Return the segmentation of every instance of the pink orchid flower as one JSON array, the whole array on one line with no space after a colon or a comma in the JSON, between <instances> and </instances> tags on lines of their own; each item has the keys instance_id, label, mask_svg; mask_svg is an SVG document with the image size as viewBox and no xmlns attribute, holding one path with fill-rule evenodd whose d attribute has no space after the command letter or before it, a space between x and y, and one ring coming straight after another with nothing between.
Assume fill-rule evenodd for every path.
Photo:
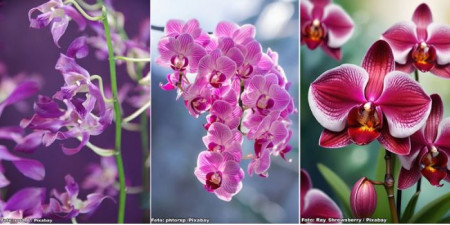
<instances>
[{"instance_id":1,"label":"pink orchid flower","mask_svg":"<svg viewBox=\"0 0 450 225\"><path fill-rule=\"evenodd\" d=\"M427 4L423 3L416 8L411 21L397 23L388 29L382 36L391 46L397 64L396 69L408 73L410 73L417 69L423 72L429 72L445 78L450 78L450 26L433 23L432 14Z\"/></svg>"},{"instance_id":2,"label":"pink orchid flower","mask_svg":"<svg viewBox=\"0 0 450 225\"><path fill-rule=\"evenodd\" d=\"M301 45L305 44L309 49L314 50L320 45L325 52L336 60L340 60L342 56L341 50L341 46L350 39L354 29L354 24L350 16L338 5L331 3L331 0L301 0L300 8L301 12Z\"/></svg>"},{"instance_id":3,"label":"pink orchid flower","mask_svg":"<svg viewBox=\"0 0 450 225\"><path fill-rule=\"evenodd\" d=\"M220 50L216 49L207 55L202 58L199 63L198 76L202 76L206 78L211 86L215 88L219 88L225 85L229 85L232 76L235 75L236 69L236 64L233 60L226 56L222 55Z\"/></svg>"},{"instance_id":4,"label":"pink orchid flower","mask_svg":"<svg viewBox=\"0 0 450 225\"><path fill-rule=\"evenodd\" d=\"M398 189L407 189L417 182L422 174L433 186L441 186L440 181L444 179L448 182L450 182L450 165L449 161L450 153L450 117L442 121L443 113L443 102L438 94L431 95L432 103L432 109L425 126L411 136L411 143L412 147L409 155L399 157L402 164L402 168L399 175L398 184Z\"/></svg>"},{"instance_id":5,"label":"pink orchid flower","mask_svg":"<svg viewBox=\"0 0 450 225\"><path fill-rule=\"evenodd\" d=\"M312 182L310 177L308 173L303 169L301 169L301 178L300 201L300 214L301 218L325 218L323 219L333 218L337 219L343 217L342 212L334 201L327 195L322 191L318 189L312 188Z\"/></svg>"},{"instance_id":6,"label":"pink orchid flower","mask_svg":"<svg viewBox=\"0 0 450 225\"><path fill-rule=\"evenodd\" d=\"M175 38L182 34L187 34L191 35L196 43L199 44L204 47L208 45L210 41L210 38L208 34L200 28L200 26L198 20L194 19L189 20L186 22L179 20L172 19L167 22L164 32L169 37L173 37Z\"/></svg>"},{"instance_id":7,"label":"pink orchid flower","mask_svg":"<svg viewBox=\"0 0 450 225\"><path fill-rule=\"evenodd\" d=\"M198 158L197 165L194 172L199 181L203 184L205 189L210 192L215 193L218 198L225 201L230 201L234 195L238 193L242 188L242 180L244 176L244 172L239 166L238 162L231 160L226 160L220 153L208 151L204 151L199 154Z\"/></svg>"},{"instance_id":8,"label":"pink orchid flower","mask_svg":"<svg viewBox=\"0 0 450 225\"><path fill-rule=\"evenodd\" d=\"M217 122L211 125L206 136L203 137L203 141L208 150L212 152L216 152L221 153L226 160L235 160L236 162L240 162L242 157L242 152L241 143L234 140L235 132L239 132L236 130L231 130L227 125Z\"/></svg>"},{"instance_id":9,"label":"pink orchid flower","mask_svg":"<svg viewBox=\"0 0 450 225\"><path fill-rule=\"evenodd\" d=\"M410 136L424 125L431 108L431 100L418 83L410 78L405 72L394 71L394 58L391 50L387 42L379 40L371 46L363 60L362 67L346 64L325 72L312 83L309 90L308 99L310 107L314 116L325 129L322 133L320 139L320 146L330 148L339 148L354 143L361 145L365 145L376 139L388 150L399 155L407 155L410 151Z\"/></svg>"}]
</instances>

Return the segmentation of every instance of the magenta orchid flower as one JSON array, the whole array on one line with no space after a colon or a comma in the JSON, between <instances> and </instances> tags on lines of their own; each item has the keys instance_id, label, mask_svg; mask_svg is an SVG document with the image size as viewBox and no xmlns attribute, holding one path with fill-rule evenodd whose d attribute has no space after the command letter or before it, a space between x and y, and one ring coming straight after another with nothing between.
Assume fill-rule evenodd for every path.
<instances>
[{"instance_id":1,"label":"magenta orchid flower","mask_svg":"<svg viewBox=\"0 0 450 225\"><path fill-rule=\"evenodd\" d=\"M350 39L354 29L354 23L350 16L338 5L331 3L331 0L301 0L300 6L301 14L301 45L305 44L309 49L313 50L320 46L329 55L336 60L340 60L342 56L341 50L341 46Z\"/></svg>"},{"instance_id":2,"label":"magenta orchid flower","mask_svg":"<svg viewBox=\"0 0 450 225\"><path fill-rule=\"evenodd\" d=\"M434 186L443 186L440 183L443 179L450 183L450 165L449 161L450 153L450 118L442 120L443 114L443 102L438 94L431 95L432 103L432 109L425 126L411 136L411 141L412 147L409 155L399 157L402 164L402 168L399 175L398 182L398 189L407 189L417 182L422 175Z\"/></svg>"},{"instance_id":3,"label":"magenta orchid flower","mask_svg":"<svg viewBox=\"0 0 450 225\"><path fill-rule=\"evenodd\" d=\"M343 217L342 212L334 201L327 195L322 191L318 189L313 188L311 179L308 173L303 169L301 169L301 177L300 202L300 214L301 218L310 218L314 219L317 218L321 218L325 219L332 218L339 219Z\"/></svg>"},{"instance_id":4,"label":"magenta orchid flower","mask_svg":"<svg viewBox=\"0 0 450 225\"><path fill-rule=\"evenodd\" d=\"M183 34L187 34L191 35L195 42L199 44L204 47L205 47L209 44L210 40L210 38L208 34L200 28L198 20L194 19L189 20L186 22L180 20L176 20L172 19L167 22L164 32L169 37L177 38L179 35Z\"/></svg>"},{"instance_id":5,"label":"magenta orchid flower","mask_svg":"<svg viewBox=\"0 0 450 225\"><path fill-rule=\"evenodd\" d=\"M236 74L236 63L231 59L226 56L223 56L220 50L215 50L210 53L202 58L199 62L198 67L199 67L198 72L198 76L202 76L206 78L211 86L215 88L219 88L225 85L230 85L230 80L232 76Z\"/></svg>"},{"instance_id":6,"label":"magenta orchid flower","mask_svg":"<svg viewBox=\"0 0 450 225\"><path fill-rule=\"evenodd\" d=\"M209 82L203 77L198 77L193 84L188 86L188 87L183 94L185 105L189 112L192 116L196 117L210 109L212 103L211 92L206 85Z\"/></svg>"},{"instance_id":7,"label":"magenta orchid flower","mask_svg":"<svg viewBox=\"0 0 450 225\"><path fill-rule=\"evenodd\" d=\"M12 162L15 167L25 176L37 181L43 180L45 176L45 169L42 163L36 160L22 158L11 154L5 146L0 145L0 162L3 160ZM4 176L5 169L0 164L0 187L4 187L9 185L10 181Z\"/></svg>"},{"instance_id":8,"label":"magenta orchid flower","mask_svg":"<svg viewBox=\"0 0 450 225\"><path fill-rule=\"evenodd\" d=\"M28 219L41 218L43 214L42 204L44 203L45 197L45 188L35 188L29 187L20 190L12 195L7 202L1 202L0 211L2 218L7 219Z\"/></svg>"},{"instance_id":9,"label":"magenta orchid flower","mask_svg":"<svg viewBox=\"0 0 450 225\"><path fill-rule=\"evenodd\" d=\"M226 160L224 156L218 152L204 151L199 154L198 158L197 165L194 172L198 180L203 184L205 189L210 192L215 193L218 198L225 201L230 201L234 195L238 193L242 188L242 180L244 176L244 172L239 166L238 162L231 160Z\"/></svg>"},{"instance_id":10,"label":"magenta orchid flower","mask_svg":"<svg viewBox=\"0 0 450 225\"><path fill-rule=\"evenodd\" d=\"M156 62L162 66L171 68L175 71L197 72L198 64L200 60L206 53L205 49L200 45L196 43L191 35L185 33L180 35L177 37L168 37L161 39L158 45L158 50L161 55L160 57L156 59Z\"/></svg>"},{"instance_id":11,"label":"magenta orchid flower","mask_svg":"<svg viewBox=\"0 0 450 225\"><path fill-rule=\"evenodd\" d=\"M291 99L289 93L285 89L278 85L278 77L274 74L269 74L264 76L256 75L252 78L248 86L244 91L242 95L242 103L246 106L255 110L264 115L266 115L273 111L281 111L285 109L288 105Z\"/></svg>"},{"instance_id":12,"label":"magenta orchid flower","mask_svg":"<svg viewBox=\"0 0 450 225\"><path fill-rule=\"evenodd\" d=\"M240 122L240 118L242 113L242 111L240 107L234 107L229 102L222 100L217 100L212 104L211 108L210 113L207 117L207 122L204 126L207 131L213 123L218 122L222 123L226 125L231 129L234 129L238 127Z\"/></svg>"},{"instance_id":13,"label":"magenta orchid flower","mask_svg":"<svg viewBox=\"0 0 450 225\"><path fill-rule=\"evenodd\" d=\"M30 23L30 27L40 29L47 26L52 23L51 31L55 45L59 47L58 41L65 32L68 26L70 20L73 19L78 25L80 30L84 30L86 26L85 18L78 13L76 9L69 5L65 5L61 0L51 0L37 7L31 9L28 13ZM41 13L35 18L31 17L36 10Z\"/></svg>"},{"instance_id":14,"label":"magenta orchid flower","mask_svg":"<svg viewBox=\"0 0 450 225\"><path fill-rule=\"evenodd\" d=\"M228 22L220 22L216 27L214 34L220 39L220 38L224 38L228 37L232 39L236 44L240 45L244 45L251 41L253 41L255 37L256 31L255 33L255 29L254 25L246 24L242 26L238 26L237 24Z\"/></svg>"},{"instance_id":15,"label":"magenta orchid flower","mask_svg":"<svg viewBox=\"0 0 450 225\"><path fill-rule=\"evenodd\" d=\"M96 210L103 200L111 197L96 193L88 194L86 200L82 200L78 198L79 190L79 186L71 175L66 175L65 180L66 184L65 189L66 192L61 193L54 189L51 192L52 198L50 198L48 205L44 205L43 207L45 214L51 214L60 216L64 218L73 218L81 214L86 214L91 213Z\"/></svg>"},{"instance_id":16,"label":"magenta orchid flower","mask_svg":"<svg viewBox=\"0 0 450 225\"><path fill-rule=\"evenodd\" d=\"M423 3L417 7L412 17L412 21L398 23L389 28L382 36L391 46L397 64L396 69L410 74L415 69L425 72L429 72L445 78L450 78L450 57L448 56L450 53L450 26L433 23L432 14L427 4Z\"/></svg>"},{"instance_id":17,"label":"magenta orchid flower","mask_svg":"<svg viewBox=\"0 0 450 225\"><path fill-rule=\"evenodd\" d=\"M242 156L242 150L241 145L242 144L235 140L234 141L235 133L240 133L236 130L232 131L227 125L217 122L214 122L210 127L207 135L203 137L203 141L205 145L208 149L208 151L221 153L225 160L233 160L240 163Z\"/></svg>"},{"instance_id":18,"label":"magenta orchid flower","mask_svg":"<svg viewBox=\"0 0 450 225\"><path fill-rule=\"evenodd\" d=\"M362 67L346 64L325 72L314 81L309 89L308 100L311 109L314 116L325 129L322 133L320 139L320 146L328 148L338 148L354 143L360 145L365 145L376 139L388 150L399 155L407 155L410 151L410 136L424 125L431 108L431 99L423 90L417 82L409 78L407 74L399 71L394 71L394 60L392 52L386 41L379 40L371 46L363 60Z\"/></svg>"}]
</instances>

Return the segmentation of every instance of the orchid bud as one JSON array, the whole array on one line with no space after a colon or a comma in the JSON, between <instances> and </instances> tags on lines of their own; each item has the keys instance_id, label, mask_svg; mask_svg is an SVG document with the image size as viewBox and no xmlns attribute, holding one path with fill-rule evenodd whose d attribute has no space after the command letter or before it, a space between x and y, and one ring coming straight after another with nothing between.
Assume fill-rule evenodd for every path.
<instances>
[{"instance_id":1,"label":"orchid bud","mask_svg":"<svg viewBox=\"0 0 450 225\"><path fill-rule=\"evenodd\" d=\"M350 203L353 214L356 218L367 218L372 216L376 208L377 202L377 198L376 191L374 186L368 178L364 177L357 181L353 187L350 198Z\"/></svg>"}]
</instances>

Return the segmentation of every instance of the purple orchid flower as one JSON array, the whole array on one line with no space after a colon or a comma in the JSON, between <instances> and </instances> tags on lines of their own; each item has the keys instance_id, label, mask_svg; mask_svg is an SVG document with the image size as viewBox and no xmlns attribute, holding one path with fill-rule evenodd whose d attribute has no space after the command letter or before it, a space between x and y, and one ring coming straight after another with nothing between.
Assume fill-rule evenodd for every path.
<instances>
[{"instance_id":1,"label":"purple orchid flower","mask_svg":"<svg viewBox=\"0 0 450 225\"><path fill-rule=\"evenodd\" d=\"M51 31L55 45L58 47L60 47L58 43L59 40L66 30L70 19L73 19L78 25L80 30L84 30L86 26L86 22L84 18L79 14L77 10L72 7L73 6L66 5L60 0L50 0L50 1L39 6L31 9L28 13L30 23L30 27L40 29L47 26L52 23ZM35 18L31 17L36 10L41 13Z\"/></svg>"},{"instance_id":2,"label":"purple orchid flower","mask_svg":"<svg viewBox=\"0 0 450 225\"><path fill-rule=\"evenodd\" d=\"M219 88L223 86L230 85L230 80L232 76L236 74L236 63L231 59L226 56L223 56L220 50L217 49L206 55L199 61L198 68L198 76L206 78L211 86L215 88Z\"/></svg>"},{"instance_id":3,"label":"purple orchid flower","mask_svg":"<svg viewBox=\"0 0 450 225\"><path fill-rule=\"evenodd\" d=\"M208 82L205 77L198 77L193 84L188 86L188 87L183 94L185 105L189 112L192 116L196 117L210 109L212 102L211 93L210 89L206 85Z\"/></svg>"},{"instance_id":4,"label":"purple orchid flower","mask_svg":"<svg viewBox=\"0 0 450 225\"><path fill-rule=\"evenodd\" d=\"M38 180L39 181L44 179L45 175L45 169L42 163L36 160L22 158L11 154L5 146L0 145L0 161L4 160L5 161L11 161L16 168L25 176L34 180ZM4 175L5 170L0 164L0 187L9 186L10 182Z\"/></svg>"},{"instance_id":5,"label":"purple orchid flower","mask_svg":"<svg viewBox=\"0 0 450 225\"><path fill-rule=\"evenodd\" d=\"M7 202L1 202L0 211L2 218L7 219L28 219L41 218L43 214L42 205L45 199L45 188L35 188L29 187L20 190L14 194L9 198Z\"/></svg>"},{"instance_id":6,"label":"purple orchid flower","mask_svg":"<svg viewBox=\"0 0 450 225\"><path fill-rule=\"evenodd\" d=\"M166 37L160 40L158 44L158 50L161 56L155 61L162 66L171 68L175 71L185 71L193 73L197 71L199 61L206 53L205 49L200 45L194 42L194 40L192 36L188 34L182 34L175 38L173 37Z\"/></svg>"},{"instance_id":7,"label":"purple orchid flower","mask_svg":"<svg viewBox=\"0 0 450 225\"><path fill-rule=\"evenodd\" d=\"M424 127L419 130L411 136L411 151L409 155L399 156L402 166L398 180L398 189L407 189L417 182L422 175L434 186L441 186L440 181L444 179L448 182L450 182L450 165L449 161L450 153L450 117L442 121L443 113L443 102L438 94L431 95L432 103L432 109Z\"/></svg>"},{"instance_id":8,"label":"purple orchid flower","mask_svg":"<svg viewBox=\"0 0 450 225\"><path fill-rule=\"evenodd\" d=\"M257 110L260 114L266 115L273 111L281 111L285 109L288 105L290 100L290 95L285 89L278 85L278 77L274 74L269 74L264 76L256 75L252 78L248 86L244 91L242 95L242 102L244 106Z\"/></svg>"},{"instance_id":9,"label":"purple orchid flower","mask_svg":"<svg viewBox=\"0 0 450 225\"><path fill-rule=\"evenodd\" d=\"M205 145L208 149L208 151L221 153L225 160L233 160L237 162L241 162L242 152L241 143L234 140L235 134L233 133L240 133L236 130L232 131L227 125L217 122L214 122L210 127L207 135L203 137L203 141Z\"/></svg>"},{"instance_id":10,"label":"purple orchid flower","mask_svg":"<svg viewBox=\"0 0 450 225\"><path fill-rule=\"evenodd\" d=\"M208 151L204 151L199 154L198 158L197 165L194 172L198 180L203 184L205 189L210 192L215 193L218 198L224 201L230 201L234 195L238 193L242 188L242 180L244 176L244 172L239 166L238 162L231 160L226 160L220 153Z\"/></svg>"},{"instance_id":11,"label":"purple orchid flower","mask_svg":"<svg viewBox=\"0 0 450 225\"><path fill-rule=\"evenodd\" d=\"M91 28L95 31L97 35L88 37L86 41L90 46L96 49L95 54L96 58L100 60L108 60L108 49L106 41L105 32L102 24L95 22L90 22L89 24ZM125 55L127 48L127 42L122 39L122 38L112 26L110 30L111 39L113 46L113 50L116 55ZM119 65L122 61L118 61Z\"/></svg>"},{"instance_id":12,"label":"purple orchid flower","mask_svg":"<svg viewBox=\"0 0 450 225\"><path fill-rule=\"evenodd\" d=\"M410 73L417 69L423 72L430 72L436 75L446 78L450 78L450 51L450 26L433 23L432 14L427 4L423 3L417 7L412 17L412 21L398 23L389 28L382 36L391 46L395 57L396 65L396 69L408 73Z\"/></svg>"},{"instance_id":13,"label":"purple orchid flower","mask_svg":"<svg viewBox=\"0 0 450 225\"><path fill-rule=\"evenodd\" d=\"M392 52L386 41L379 40L371 46L363 60L362 67L346 64L325 72L312 83L309 90L308 99L310 107L314 116L325 129L321 135L319 144L323 147L330 148L336 148L346 146L352 143L363 145L367 144L376 139L388 150L399 155L407 155L410 151L410 136L424 125L431 108L431 99L423 90L417 82L409 78L404 72L394 71L394 60Z\"/></svg>"},{"instance_id":14,"label":"purple orchid flower","mask_svg":"<svg viewBox=\"0 0 450 225\"><path fill-rule=\"evenodd\" d=\"M118 191L114 185L117 181L118 174L115 159L114 157L101 157L100 165L98 164L90 164L88 168L89 175L85 179L82 184L82 189L91 189L95 188L95 193L105 193L106 195L113 196L117 195Z\"/></svg>"},{"instance_id":15,"label":"purple orchid flower","mask_svg":"<svg viewBox=\"0 0 450 225\"><path fill-rule=\"evenodd\" d=\"M222 100L217 100L212 104L211 108L210 113L207 117L207 122L204 126L207 131L213 123L218 122L222 123L226 125L231 129L234 129L238 127L240 122L240 118L242 113L242 111L240 107L234 107L233 109L233 105L226 101Z\"/></svg>"},{"instance_id":16,"label":"purple orchid flower","mask_svg":"<svg viewBox=\"0 0 450 225\"><path fill-rule=\"evenodd\" d=\"M166 36L176 38L180 35L183 34L187 34L191 35L195 42L200 45L204 47L205 47L209 44L210 40L210 39L209 35L200 28L198 20L194 19L189 20L186 22L180 20L176 20L172 19L167 22L164 32L165 32Z\"/></svg>"},{"instance_id":17,"label":"purple orchid flower","mask_svg":"<svg viewBox=\"0 0 450 225\"><path fill-rule=\"evenodd\" d=\"M300 214L301 218L321 218L326 219L330 218L341 219L343 216L341 211L335 202L327 195L319 189L312 188L312 182L310 177L308 173L303 169L301 169L301 174L300 205Z\"/></svg>"},{"instance_id":18,"label":"purple orchid flower","mask_svg":"<svg viewBox=\"0 0 450 225\"><path fill-rule=\"evenodd\" d=\"M242 26L238 26L237 24L228 22L220 22L216 27L214 34L218 39L227 37L232 38L232 39L236 44L240 45L244 45L254 40L255 36L255 29L254 25L246 24Z\"/></svg>"},{"instance_id":19,"label":"purple orchid flower","mask_svg":"<svg viewBox=\"0 0 450 225\"><path fill-rule=\"evenodd\" d=\"M39 88L39 86L36 82L32 81L24 81L16 86L12 91L11 93L2 93L6 96L4 99L0 99L0 117L5 107L16 103L30 97L34 95L38 92Z\"/></svg>"},{"instance_id":20,"label":"purple orchid flower","mask_svg":"<svg viewBox=\"0 0 450 225\"><path fill-rule=\"evenodd\" d=\"M79 186L71 175L66 175L65 180L66 184L65 189L66 192L61 193L54 189L50 192L53 197L49 199L49 204L43 206L44 212L46 214L51 214L60 216L64 218L73 218L81 214L89 214L94 212L102 202L104 200L111 197L98 193L88 194L86 200L82 200L78 198L79 190Z\"/></svg>"},{"instance_id":21,"label":"purple orchid flower","mask_svg":"<svg viewBox=\"0 0 450 225\"><path fill-rule=\"evenodd\" d=\"M331 3L331 0L300 0L301 20L301 45L305 44L308 48L313 50L320 46L328 55L337 60L340 60L342 56L341 50L341 46L350 39L354 29L354 23L350 16L338 5Z\"/></svg>"}]
</instances>

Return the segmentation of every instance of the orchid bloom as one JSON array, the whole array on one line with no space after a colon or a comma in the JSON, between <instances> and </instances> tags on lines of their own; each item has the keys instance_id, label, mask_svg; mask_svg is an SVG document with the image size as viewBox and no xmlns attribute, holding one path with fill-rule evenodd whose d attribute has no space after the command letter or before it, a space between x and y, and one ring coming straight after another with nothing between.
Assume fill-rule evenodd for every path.
<instances>
[{"instance_id":1,"label":"orchid bloom","mask_svg":"<svg viewBox=\"0 0 450 225\"><path fill-rule=\"evenodd\" d=\"M418 83L410 78L407 74L399 71L394 71L394 60L392 52L387 42L379 40L371 46L363 60L362 67L346 64L325 72L314 81L309 89L308 100L311 109L314 116L325 129L321 135L319 144L323 147L330 148L336 148L346 146L352 143L359 145L365 145L376 139L388 150L399 155L407 155L410 151L410 143L409 136L418 130L424 125L431 108L431 100Z\"/></svg>"},{"instance_id":2,"label":"orchid bloom","mask_svg":"<svg viewBox=\"0 0 450 225\"><path fill-rule=\"evenodd\" d=\"M329 55L336 60L340 60L342 56L341 50L341 46L350 39L354 29L354 24L350 16L338 5L331 3L331 0L301 0L300 6L301 14L301 45L305 44L309 49L313 50L320 46Z\"/></svg>"},{"instance_id":3,"label":"orchid bloom","mask_svg":"<svg viewBox=\"0 0 450 225\"><path fill-rule=\"evenodd\" d=\"M51 31L55 45L59 47L58 41L65 32L68 26L70 19L73 19L78 25L80 30L84 30L86 26L86 22L82 15L80 15L76 9L69 5L65 5L61 0L51 0L37 7L33 8L29 10L28 15L30 23L30 27L40 29L47 26L52 23ZM35 18L31 17L36 10L41 13Z\"/></svg>"},{"instance_id":4,"label":"orchid bloom","mask_svg":"<svg viewBox=\"0 0 450 225\"><path fill-rule=\"evenodd\" d=\"M417 7L412 17L412 21L402 22L396 24L389 28L382 36L391 46L395 57L396 64L396 69L410 74L415 69L425 72L429 72L445 78L450 78L450 26L433 23L432 14L427 4L423 3Z\"/></svg>"},{"instance_id":5,"label":"orchid bloom","mask_svg":"<svg viewBox=\"0 0 450 225\"><path fill-rule=\"evenodd\" d=\"M239 167L239 163L232 159L228 160L221 154L217 152L208 151L204 151L199 154L198 158L197 165L194 172L198 180L203 184L205 189L210 192L215 193L218 198L225 201L230 201L234 195L238 193L242 188L242 180L244 176L243 170Z\"/></svg>"},{"instance_id":6,"label":"orchid bloom","mask_svg":"<svg viewBox=\"0 0 450 225\"><path fill-rule=\"evenodd\" d=\"M334 201L327 195L322 191L318 189L313 188L311 179L308 173L303 169L301 169L301 174L300 205L300 214L301 218L322 218L326 219L331 218L339 219L343 217L342 212Z\"/></svg>"},{"instance_id":7,"label":"orchid bloom","mask_svg":"<svg viewBox=\"0 0 450 225\"><path fill-rule=\"evenodd\" d=\"M19 190L15 193L5 202L1 202L0 209L0 214L2 218L7 219L26 219L41 218L43 213L42 206L44 202L45 194L45 188L37 188L30 187Z\"/></svg>"},{"instance_id":8,"label":"orchid bloom","mask_svg":"<svg viewBox=\"0 0 450 225\"><path fill-rule=\"evenodd\" d=\"M441 186L440 181L444 179L448 182L450 182L450 165L449 161L450 153L450 117L442 120L443 114L443 102L438 94L431 95L432 103L432 109L425 126L411 136L411 143L412 147L409 155L399 157L402 164L402 168L399 175L398 182L398 189L407 189L417 182L422 175L434 186Z\"/></svg>"},{"instance_id":9,"label":"orchid bloom","mask_svg":"<svg viewBox=\"0 0 450 225\"><path fill-rule=\"evenodd\" d=\"M107 198L111 198L108 196L104 196L103 194L97 193L88 194L85 202L78 198L79 190L79 186L71 175L66 175L65 178L66 183L65 190L66 192L61 193L54 189L52 190L51 195L53 196L50 200L48 205L43 205L44 212L47 214L53 214L58 215L65 218L73 218L81 214L85 214L90 213L96 210L99 205Z\"/></svg>"}]
</instances>

